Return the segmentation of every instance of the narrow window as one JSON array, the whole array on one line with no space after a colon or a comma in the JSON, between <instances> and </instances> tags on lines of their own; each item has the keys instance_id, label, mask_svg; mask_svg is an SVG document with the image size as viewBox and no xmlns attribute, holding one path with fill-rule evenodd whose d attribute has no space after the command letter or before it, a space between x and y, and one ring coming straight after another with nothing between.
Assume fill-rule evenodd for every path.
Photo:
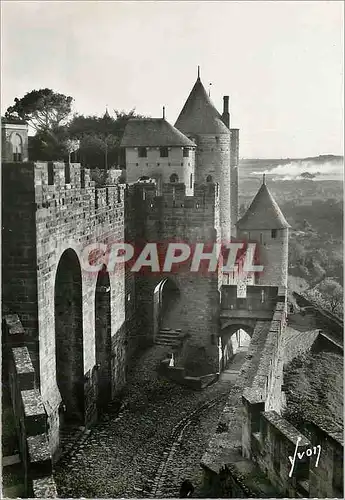
<instances>
[{"instance_id":1,"label":"narrow window","mask_svg":"<svg viewBox=\"0 0 345 500\"><path fill-rule=\"evenodd\" d=\"M183 157L189 157L189 148L183 148Z\"/></svg>"},{"instance_id":2,"label":"narrow window","mask_svg":"<svg viewBox=\"0 0 345 500\"><path fill-rule=\"evenodd\" d=\"M147 156L147 148L145 147L139 147L138 150L138 156L141 158L146 158Z\"/></svg>"},{"instance_id":3,"label":"narrow window","mask_svg":"<svg viewBox=\"0 0 345 500\"><path fill-rule=\"evenodd\" d=\"M275 239L277 236L277 231L276 229L272 229L271 234L272 239Z\"/></svg>"},{"instance_id":4,"label":"narrow window","mask_svg":"<svg viewBox=\"0 0 345 500\"><path fill-rule=\"evenodd\" d=\"M66 184L70 184L71 180L70 179L70 165L69 163L65 163L65 182Z\"/></svg>"},{"instance_id":5,"label":"narrow window","mask_svg":"<svg viewBox=\"0 0 345 500\"><path fill-rule=\"evenodd\" d=\"M167 147L160 147L160 157L167 157L169 156L169 152Z\"/></svg>"},{"instance_id":6,"label":"narrow window","mask_svg":"<svg viewBox=\"0 0 345 500\"><path fill-rule=\"evenodd\" d=\"M22 139L20 135L16 133L12 134L11 138L13 157L13 161L17 162L21 162L22 160Z\"/></svg>"},{"instance_id":7,"label":"narrow window","mask_svg":"<svg viewBox=\"0 0 345 500\"><path fill-rule=\"evenodd\" d=\"M193 184L193 176L194 175L190 174L190 188L192 188Z\"/></svg>"},{"instance_id":8,"label":"narrow window","mask_svg":"<svg viewBox=\"0 0 345 500\"><path fill-rule=\"evenodd\" d=\"M263 235L264 234L260 233L260 244L264 243L263 242Z\"/></svg>"},{"instance_id":9,"label":"narrow window","mask_svg":"<svg viewBox=\"0 0 345 500\"><path fill-rule=\"evenodd\" d=\"M213 182L213 179L211 175L208 175L206 178L206 182L209 183L209 182Z\"/></svg>"},{"instance_id":10,"label":"narrow window","mask_svg":"<svg viewBox=\"0 0 345 500\"><path fill-rule=\"evenodd\" d=\"M170 177L170 183L177 183L178 181L178 175L174 173L174 175L173 173Z\"/></svg>"},{"instance_id":11,"label":"narrow window","mask_svg":"<svg viewBox=\"0 0 345 500\"><path fill-rule=\"evenodd\" d=\"M48 165L48 185L53 185L54 183L54 166L52 162L49 162Z\"/></svg>"},{"instance_id":12,"label":"narrow window","mask_svg":"<svg viewBox=\"0 0 345 500\"><path fill-rule=\"evenodd\" d=\"M82 168L80 172L81 174L81 188L85 188L85 170L83 169Z\"/></svg>"},{"instance_id":13,"label":"narrow window","mask_svg":"<svg viewBox=\"0 0 345 500\"><path fill-rule=\"evenodd\" d=\"M263 303L265 299L265 294L264 290L261 290L261 303Z\"/></svg>"}]
</instances>

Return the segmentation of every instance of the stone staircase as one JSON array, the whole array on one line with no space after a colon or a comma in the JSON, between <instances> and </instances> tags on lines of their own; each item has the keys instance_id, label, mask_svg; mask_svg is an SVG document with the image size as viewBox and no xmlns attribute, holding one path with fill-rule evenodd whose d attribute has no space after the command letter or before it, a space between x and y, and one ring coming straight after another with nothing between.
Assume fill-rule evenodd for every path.
<instances>
[{"instance_id":1,"label":"stone staircase","mask_svg":"<svg viewBox=\"0 0 345 500\"><path fill-rule=\"evenodd\" d=\"M161 345L173 347L178 347L181 341L181 330L179 329L173 330L175 329L173 329L164 328L160 330L155 339L155 344L157 345Z\"/></svg>"}]
</instances>

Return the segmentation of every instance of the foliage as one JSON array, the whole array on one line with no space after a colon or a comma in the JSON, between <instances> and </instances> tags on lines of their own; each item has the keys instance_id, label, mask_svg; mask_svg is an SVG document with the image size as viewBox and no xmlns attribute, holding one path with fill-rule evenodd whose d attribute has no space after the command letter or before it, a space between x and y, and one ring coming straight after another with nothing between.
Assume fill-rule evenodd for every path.
<instances>
[{"instance_id":1,"label":"foliage","mask_svg":"<svg viewBox=\"0 0 345 500\"><path fill-rule=\"evenodd\" d=\"M329 306L332 312L336 312L343 303L343 288L339 283L332 279L328 278L323 281L319 284L317 288L320 293L326 302Z\"/></svg>"},{"instance_id":2,"label":"foliage","mask_svg":"<svg viewBox=\"0 0 345 500\"><path fill-rule=\"evenodd\" d=\"M37 132L49 133L60 127L68 118L71 112L71 107L73 99L72 97L57 93L50 89L46 88L29 92L24 97L14 99L15 104L7 109L5 116L8 119L18 118L28 122Z\"/></svg>"},{"instance_id":3,"label":"foliage","mask_svg":"<svg viewBox=\"0 0 345 500\"><path fill-rule=\"evenodd\" d=\"M92 116L74 115L69 125L68 130L71 138L80 140L80 161L86 166L90 168L109 168L119 165L123 163L121 156L120 145L123 134L128 120L133 117L140 118L144 117L136 114L134 109L128 112L114 110L115 117L110 116L107 111L103 117Z\"/></svg>"},{"instance_id":4,"label":"foliage","mask_svg":"<svg viewBox=\"0 0 345 500\"><path fill-rule=\"evenodd\" d=\"M15 104L7 109L5 116L9 121L19 119L26 121L36 132L34 136L29 138L29 158L34 161L64 160L68 158L70 151L77 148L70 140L67 132L66 123L71 112L72 97L57 93L49 88L30 91L21 98L14 98Z\"/></svg>"}]
</instances>

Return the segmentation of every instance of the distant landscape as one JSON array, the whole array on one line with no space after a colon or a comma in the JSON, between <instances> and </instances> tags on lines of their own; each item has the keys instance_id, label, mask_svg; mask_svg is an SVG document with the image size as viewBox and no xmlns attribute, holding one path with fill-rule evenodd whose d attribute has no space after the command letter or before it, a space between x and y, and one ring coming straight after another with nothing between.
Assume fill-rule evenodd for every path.
<instances>
[{"instance_id":1,"label":"distant landscape","mask_svg":"<svg viewBox=\"0 0 345 500\"><path fill-rule=\"evenodd\" d=\"M280 207L291 227L289 245L289 286L296 291L304 291L331 311L342 316L343 271L343 188L344 156L322 155L322 156L299 159L241 159L239 169L239 193L240 215L241 217L252 200L262 182L263 173L265 175L267 185ZM336 305L332 296L336 295L338 299Z\"/></svg>"}]
</instances>

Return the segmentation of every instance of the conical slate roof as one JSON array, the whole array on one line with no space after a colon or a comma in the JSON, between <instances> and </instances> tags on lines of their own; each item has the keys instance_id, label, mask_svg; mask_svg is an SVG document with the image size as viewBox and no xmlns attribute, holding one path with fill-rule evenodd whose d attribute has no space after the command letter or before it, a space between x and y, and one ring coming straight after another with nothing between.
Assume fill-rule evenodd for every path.
<instances>
[{"instance_id":1,"label":"conical slate roof","mask_svg":"<svg viewBox=\"0 0 345 500\"><path fill-rule=\"evenodd\" d=\"M121 147L162 147L166 146L195 147L195 144L163 118L148 118L144 119L130 119L127 123L121 143Z\"/></svg>"},{"instance_id":2,"label":"conical slate roof","mask_svg":"<svg viewBox=\"0 0 345 500\"><path fill-rule=\"evenodd\" d=\"M229 130L224 123L221 116L211 101L199 77L198 78L174 126L186 134L230 134Z\"/></svg>"},{"instance_id":3,"label":"conical slate roof","mask_svg":"<svg viewBox=\"0 0 345 500\"><path fill-rule=\"evenodd\" d=\"M277 203L268 189L264 181L244 216L237 222L237 226L240 230L281 229L290 227L279 207Z\"/></svg>"}]
</instances>

